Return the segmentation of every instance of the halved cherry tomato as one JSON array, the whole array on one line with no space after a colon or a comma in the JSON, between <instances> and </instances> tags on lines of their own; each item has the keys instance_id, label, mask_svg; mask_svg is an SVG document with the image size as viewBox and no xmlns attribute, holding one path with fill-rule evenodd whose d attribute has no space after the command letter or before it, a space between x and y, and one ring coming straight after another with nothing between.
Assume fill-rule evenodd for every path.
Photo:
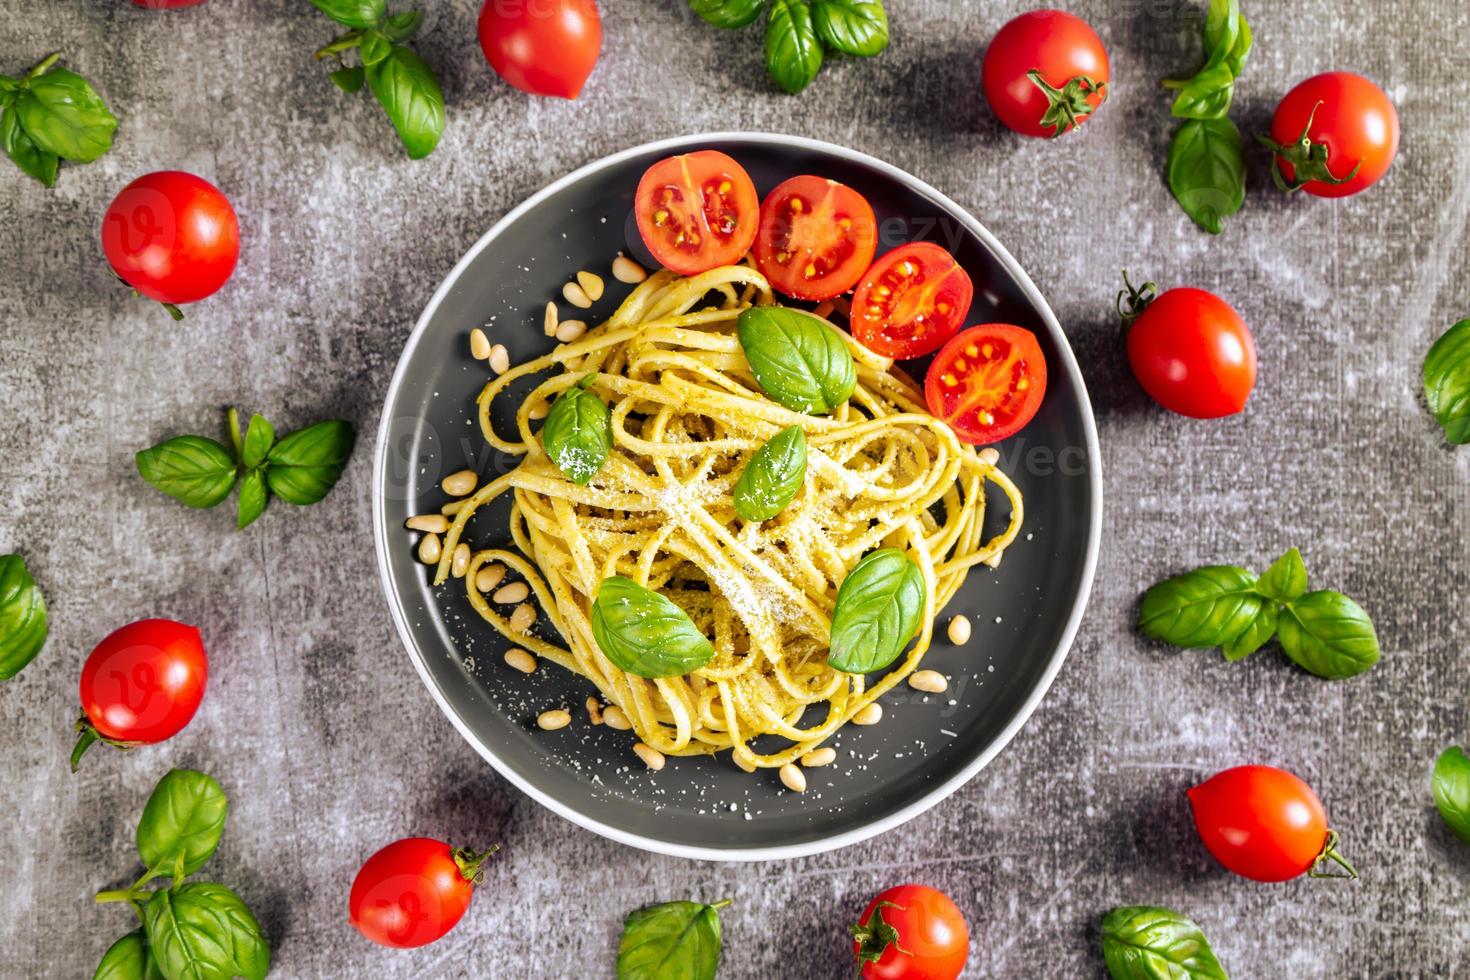
<instances>
[{"instance_id":1,"label":"halved cherry tomato","mask_svg":"<svg viewBox=\"0 0 1470 980\"><path fill-rule=\"evenodd\" d=\"M758 197L753 182L738 162L720 151L704 150L663 159L646 170L636 190L635 209L638 227L644 242L657 260L672 271L688 276L740 261L749 250L756 235L759 216Z\"/></svg>"},{"instance_id":2,"label":"halved cherry tomato","mask_svg":"<svg viewBox=\"0 0 1470 980\"><path fill-rule=\"evenodd\" d=\"M475 885L481 881L483 862L499 848L493 846L479 855L467 849L452 849L448 844L428 838L406 838L385 846L366 861L353 881L349 898L349 921L369 940L393 948L414 948L437 941L454 928L470 905Z\"/></svg>"},{"instance_id":3,"label":"halved cherry tomato","mask_svg":"<svg viewBox=\"0 0 1470 980\"><path fill-rule=\"evenodd\" d=\"M599 59L602 39L602 22L596 0L486 0L479 17L478 34L485 56L498 75L514 87L531 94L576 99Z\"/></svg>"},{"instance_id":4,"label":"halved cherry tomato","mask_svg":"<svg viewBox=\"0 0 1470 980\"><path fill-rule=\"evenodd\" d=\"M1338 198L1356 194L1377 182L1387 172L1397 153L1400 131L1397 111L1382 89L1368 79L1346 72L1328 72L1307 79L1288 92L1277 108L1272 123L1272 141L1277 151L1274 166L1276 179L1286 190L1300 189L1317 197Z\"/></svg>"},{"instance_id":5,"label":"halved cherry tomato","mask_svg":"<svg viewBox=\"0 0 1470 980\"><path fill-rule=\"evenodd\" d=\"M80 696L84 714L77 726L81 734L70 760L75 772L83 753L97 740L122 748L160 742L174 736L191 722L202 700L207 680L207 659L198 628L166 619L145 619L120 628L101 641L88 657L80 678Z\"/></svg>"},{"instance_id":6,"label":"halved cherry tomato","mask_svg":"<svg viewBox=\"0 0 1470 980\"><path fill-rule=\"evenodd\" d=\"M1129 308L1124 311L1125 322L1129 321L1126 345L1129 363L1142 388L1162 407L1191 418L1217 418L1240 413L1245 407L1257 378L1257 350L1251 331L1237 312L1224 300L1202 289L1183 287L1170 289L1155 298L1152 282L1136 290L1125 276Z\"/></svg>"},{"instance_id":7,"label":"halved cherry tomato","mask_svg":"<svg viewBox=\"0 0 1470 980\"><path fill-rule=\"evenodd\" d=\"M878 259L863 277L854 294L850 323L852 335L869 350L896 359L918 358L937 349L957 333L969 311L974 292L971 278L946 249L926 241L901 246Z\"/></svg>"},{"instance_id":8,"label":"halved cherry tomato","mask_svg":"<svg viewBox=\"0 0 1470 980\"><path fill-rule=\"evenodd\" d=\"M1057 137L1086 122L1106 98L1110 69L1107 53L1094 30L1082 19L1059 10L1040 10L1021 14L1002 27L986 50L982 68L982 84L987 99L1000 122L1020 134L1036 137Z\"/></svg>"},{"instance_id":9,"label":"halved cherry tomato","mask_svg":"<svg viewBox=\"0 0 1470 980\"><path fill-rule=\"evenodd\" d=\"M836 181L807 174L789 179L772 190L761 204L759 233L756 238L754 254L759 269L778 291L804 301L830 299L852 288L867 271L876 249L877 225L872 207L860 193Z\"/></svg>"},{"instance_id":10,"label":"halved cherry tomato","mask_svg":"<svg viewBox=\"0 0 1470 980\"><path fill-rule=\"evenodd\" d=\"M963 915L948 895L927 886L907 884L885 890L869 904L858 925L851 928L854 938L854 950L862 980L957 980L964 967L969 953L969 930Z\"/></svg>"},{"instance_id":11,"label":"halved cherry tomato","mask_svg":"<svg viewBox=\"0 0 1470 980\"><path fill-rule=\"evenodd\" d=\"M1198 833L1209 852L1226 868L1239 875L1256 881L1271 882L1289 880L1309 871L1313 877L1358 877L1355 869L1335 850L1339 836L1329 829L1322 802L1309 785L1291 773L1270 766L1250 765L1225 770L1187 792ZM1329 859L1345 868L1347 875L1322 873L1318 867Z\"/></svg>"},{"instance_id":12,"label":"halved cherry tomato","mask_svg":"<svg viewBox=\"0 0 1470 980\"><path fill-rule=\"evenodd\" d=\"M927 373L925 389L927 403L931 413L951 426L962 441L978 445L997 443L1023 428L1033 419L1043 402L1047 381L1047 365L1036 336L1029 330L1009 324L993 323L970 327L949 341L939 352Z\"/></svg>"}]
</instances>

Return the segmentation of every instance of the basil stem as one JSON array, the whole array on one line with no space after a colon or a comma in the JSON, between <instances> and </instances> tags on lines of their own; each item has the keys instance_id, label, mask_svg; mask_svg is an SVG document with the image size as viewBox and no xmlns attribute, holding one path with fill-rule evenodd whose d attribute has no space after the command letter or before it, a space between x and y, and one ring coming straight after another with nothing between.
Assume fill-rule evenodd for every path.
<instances>
[{"instance_id":1,"label":"basil stem","mask_svg":"<svg viewBox=\"0 0 1470 980\"><path fill-rule=\"evenodd\" d=\"M227 797L217 781L202 772L174 768L159 781L144 807L136 832L137 847L144 866L151 870L168 873L181 858L183 874L193 874L207 862L218 846L228 811Z\"/></svg>"},{"instance_id":2,"label":"basil stem","mask_svg":"<svg viewBox=\"0 0 1470 980\"><path fill-rule=\"evenodd\" d=\"M1443 751L1436 761L1432 782L1432 791L1436 806L1442 818L1451 831L1463 841L1470 844L1470 760L1459 747L1451 746Z\"/></svg>"},{"instance_id":3,"label":"basil stem","mask_svg":"<svg viewBox=\"0 0 1470 980\"><path fill-rule=\"evenodd\" d=\"M804 483L807 461L805 436L800 426L793 425L783 430L755 451L736 482L733 492L733 501L736 512L744 520L758 522L774 517L786 508L800 491Z\"/></svg>"},{"instance_id":4,"label":"basil stem","mask_svg":"<svg viewBox=\"0 0 1470 980\"><path fill-rule=\"evenodd\" d=\"M1427 354L1423 369L1424 390L1427 403L1443 431L1448 442L1459 445L1470 443L1470 318L1457 323L1436 341Z\"/></svg>"},{"instance_id":5,"label":"basil stem","mask_svg":"<svg viewBox=\"0 0 1470 980\"><path fill-rule=\"evenodd\" d=\"M714 646L679 606L666 597L622 576L613 576L601 582L592 608L591 625L594 639L600 651L620 669L640 677L655 678L684 675L703 666L714 657Z\"/></svg>"},{"instance_id":6,"label":"basil stem","mask_svg":"<svg viewBox=\"0 0 1470 980\"><path fill-rule=\"evenodd\" d=\"M33 661L44 645L48 634L47 611L43 596L21 557L15 554L0 555L0 681L13 677Z\"/></svg>"},{"instance_id":7,"label":"basil stem","mask_svg":"<svg viewBox=\"0 0 1470 980\"><path fill-rule=\"evenodd\" d=\"M678 901L647 906L634 911L626 917L620 942L617 964L617 980L714 980L719 965L722 943L722 931L718 911L731 903L726 900L711 905L689 901Z\"/></svg>"},{"instance_id":8,"label":"basil stem","mask_svg":"<svg viewBox=\"0 0 1470 980\"><path fill-rule=\"evenodd\" d=\"M872 552L859 561L839 586L832 621L828 662L835 669L850 673L867 673L882 669L895 661L918 630L927 601L927 587L921 570L907 555L896 549L889 548Z\"/></svg>"},{"instance_id":9,"label":"basil stem","mask_svg":"<svg viewBox=\"0 0 1470 980\"><path fill-rule=\"evenodd\" d=\"M1168 908L1147 906L1119 907L1108 913L1102 921L1102 945L1105 963L1113 980L1227 980L1227 976L1200 928L1188 918Z\"/></svg>"}]
</instances>

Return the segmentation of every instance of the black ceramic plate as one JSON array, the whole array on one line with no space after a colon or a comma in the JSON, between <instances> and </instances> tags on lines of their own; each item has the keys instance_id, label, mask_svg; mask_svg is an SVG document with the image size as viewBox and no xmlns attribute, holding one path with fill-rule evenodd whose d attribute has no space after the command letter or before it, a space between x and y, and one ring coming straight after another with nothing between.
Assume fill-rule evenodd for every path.
<instances>
[{"instance_id":1,"label":"black ceramic plate","mask_svg":"<svg viewBox=\"0 0 1470 980\"><path fill-rule=\"evenodd\" d=\"M374 527L379 565L390 608L411 660L441 708L492 766L533 798L581 826L628 844L675 855L717 859L771 859L842 847L891 828L939 801L980 772L1029 717L1057 672L1077 629L1092 581L1100 532L1101 485L1096 431L1078 367L1053 314L1027 275L976 220L930 186L872 157L825 143L770 134L711 134L651 144L616 154L560 179L506 216L472 248L439 289L407 342L390 387L375 448ZM502 663L507 643L472 612L459 579L435 591L403 525L409 515L436 511L447 499L437 485L444 475L469 466L490 479L514 464L486 446L473 419L473 401L487 379L487 368L468 354L468 330L479 325L518 362L548 351L556 343L542 332L544 305L578 269L596 271L608 280L607 294L585 318L596 323L629 291L608 273L620 249L649 262L630 213L633 192L645 168L662 157L699 148L722 149L745 166L762 194L790 176L811 172L852 185L872 202L880 222L880 251L920 237L948 246L974 279L976 300L968 322L1005 321L1027 326L1040 337L1050 371L1042 412L1023 432L1000 446L1002 464L1025 493L1026 527L998 570L977 569L946 612L924 664L951 676L949 692L923 696L903 685L885 697L881 725L844 728L830 743L839 751L837 764L806 771L810 788L801 796L784 790L773 771L748 776L727 758L672 759L660 773L649 772L631 752L631 734L589 725L582 707L592 685L548 663L528 677ZM506 498L471 522L468 539L476 546L508 542ZM974 639L959 649L946 642L942 623L957 612L973 617ZM538 712L561 706L573 709L571 727L550 734L535 727Z\"/></svg>"}]
</instances>

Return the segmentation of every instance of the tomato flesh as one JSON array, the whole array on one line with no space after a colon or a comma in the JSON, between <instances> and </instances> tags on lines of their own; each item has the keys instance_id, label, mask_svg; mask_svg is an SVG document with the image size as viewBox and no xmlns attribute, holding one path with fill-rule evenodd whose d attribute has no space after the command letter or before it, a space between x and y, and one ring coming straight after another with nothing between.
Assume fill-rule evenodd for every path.
<instances>
[{"instance_id":1,"label":"tomato flesh","mask_svg":"<svg viewBox=\"0 0 1470 980\"><path fill-rule=\"evenodd\" d=\"M634 199L637 222L642 239L657 260L672 271L688 276L740 261L749 250L756 236L759 211L758 198L753 182L740 164L722 152L706 150L667 158L651 166L641 179Z\"/></svg>"},{"instance_id":2,"label":"tomato flesh","mask_svg":"<svg viewBox=\"0 0 1470 980\"><path fill-rule=\"evenodd\" d=\"M1257 371L1257 353L1253 336L1242 318L1227 302L1206 291L1182 286L1165 292L1153 300L1131 325L1126 339L1129 364L1144 390L1163 407L1191 418L1218 418L1242 412L1254 387Z\"/></svg>"},{"instance_id":3,"label":"tomato flesh","mask_svg":"<svg viewBox=\"0 0 1470 980\"><path fill-rule=\"evenodd\" d=\"M1043 401L1047 380L1046 360L1035 335L1021 326L993 323L968 328L948 342L936 356L926 378L926 400L932 414L950 425L962 441L980 446L1000 441L1020 430L1034 418Z\"/></svg>"},{"instance_id":4,"label":"tomato flesh","mask_svg":"<svg viewBox=\"0 0 1470 980\"><path fill-rule=\"evenodd\" d=\"M483 52L497 75L516 88L531 94L575 100L599 60L602 38L602 20L595 0L527 0L509 3L504 0L486 0L478 19L478 33Z\"/></svg>"},{"instance_id":5,"label":"tomato flesh","mask_svg":"<svg viewBox=\"0 0 1470 980\"><path fill-rule=\"evenodd\" d=\"M144 175L126 186L111 203L104 217L101 236L105 254L117 275L137 292L163 303L185 304L204 299L222 287L235 270L239 252L240 232L237 216L227 198L213 184L192 174L176 171L163 171Z\"/></svg>"},{"instance_id":6,"label":"tomato flesh","mask_svg":"<svg viewBox=\"0 0 1470 980\"><path fill-rule=\"evenodd\" d=\"M1052 101L1027 75L1035 69L1049 85L1061 91L1072 79L1088 78L1101 90L1085 96L1088 104L1095 110L1105 99L1111 72L1107 53L1095 31L1079 17L1057 10L1040 10L1022 14L1004 25L987 48L982 67L982 85L988 101L1000 122L1026 137L1049 137L1061 134L1056 125L1042 124ZM1092 117L1090 113L1077 116L1078 126Z\"/></svg>"},{"instance_id":7,"label":"tomato flesh","mask_svg":"<svg viewBox=\"0 0 1470 980\"><path fill-rule=\"evenodd\" d=\"M1350 180L1336 184L1323 180L1309 180L1300 188L1308 194L1329 199L1350 196L1369 188L1385 175L1396 155L1401 135L1397 111L1382 89L1366 78L1346 72L1330 72L1307 79L1291 90L1280 102L1272 121L1272 140L1287 148L1301 140L1304 130L1312 143L1327 147L1326 167L1332 176L1342 180L1358 168ZM1295 179L1295 167L1278 157L1281 174L1289 183Z\"/></svg>"},{"instance_id":8,"label":"tomato flesh","mask_svg":"<svg viewBox=\"0 0 1470 980\"><path fill-rule=\"evenodd\" d=\"M969 953L969 930L963 914L948 896L930 887L914 884L905 884L887 890L872 900L859 921L868 935L854 940L854 954L858 959L862 980L956 980L963 971Z\"/></svg>"},{"instance_id":9,"label":"tomato flesh","mask_svg":"<svg viewBox=\"0 0 1470 980\"><path fill-rule=\"evenodd\" d=\"M198 628L165 619L147 619L120 628L101 641L85 661L80 682L81 703L88 722L104 738L124 742L151 744L173 737L192 720L202 700L207 680L207 659Z\"/></svg>"},{"instance_id":10,"label":"tomato flesh","mask_svg":"<svg viewBox=\"0 0 1470 980\"><path fill-rule=\"evenodd\" d=\"M1324 808L1316 793L1304 781L1289 772L1269 766L1252 765L1228 769L1187 791L1197 830L1208 851L1225 867L1235 873L1256 881L1273 882L1294 879L1312 868L1328 841L1328 827Z\"/></svg>"},{"instance_id":11,"label":"tomato flesh","mask_svg":"<svg viewBox=\"0 0 1470 980\"><path fill-rule=\"evenodd\" d=\"M385 846L366 861L354 879L349 898L349 921L367 938L382 945L397 948L415 948L437 941L454 928L470 905L480 862L492 852L477 856L452 850L448 844L428 838L407 838Z\"/></svg>"},{"instance_id":12,"label":"tomato flesh","mask_svg":"<svg viewBox=\"0 0 1470 980\"><path fill-rule=\"evenodd\" d=\"M935 351L957 333L969 311L973 295L973 283L965 271L948 251L933 243L921 242L898 247L877 260L863 277L854 294L850 324L853 336L867 348L890 358L905 359L919 357Z\"/></svg>"},{"instance_id":13,"label":"tomato flesh","mask_svg":"<svg viewBox=\"0 0 1470 980\"><path fill-rule=\"evenodd\" d=\"M834 180L803 174L779 184L760 205L760 226L754 252L757 266L777 290L794 298L806 300L831 299L854 287L868 269L876 249L877 227L873 208L860 193Z\"/></svg>"}]
</instances>

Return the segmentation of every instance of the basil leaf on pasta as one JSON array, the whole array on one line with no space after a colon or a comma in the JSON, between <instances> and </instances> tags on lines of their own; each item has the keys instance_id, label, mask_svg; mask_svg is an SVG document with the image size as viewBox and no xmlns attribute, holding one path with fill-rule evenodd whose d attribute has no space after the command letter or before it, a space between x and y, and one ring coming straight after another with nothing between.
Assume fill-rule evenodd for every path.
<instances>
[{"instance_id":1,"label":"basil leaf on pasta","mask_svg":"<svg viewBox=\"0 0 1470 980\"><path fill-rule=\"evenodd\" d=\"M733 492L735 510L740 517L748 521L763 521L775 516L785 509L800 491L804 483L807 461L805 436L800 426L793 425L783 430L755 452L738 479Z\"/></svg>"},{"instance_id":2,"label":"basil leaf on pasta","mask_svg":"<svg viewBox=\"0 0 1470 980\"><path fill-rule=\"evenodd\" d=\"M740 342L760 387L769 397L788 409L809 414L828 414L850 397L857 384L856 368L851 354L838 332L816 316L794 309L770 306L747 309L738 316L738 331Z\"/></svg>"},{"instance_id":3,"label":"basil leaf on pasta","mask_svg":"<svg viewBox=\"0 0 1470 980\"><path fill-rule=\"evenodd\" d=\"M589 374L576 385L558 396L548 413L541 432L543 446L548 456L567 478L577 485L586 485L603 467L610 453L613 442L610 411L605 403L589 389L596 376Z\"/></svg>"},{"instance_id":4,"label":"basil leaf on pasta","mask_svg":"<svg viewBox=\"0 0 1470 980\"><path fill-rule=\"evenodd\" d=\"M839 587L833 615L828 663L834 668L850 673L866 673L882 669L895 661L918 630L927 599L927 588L920 568L900 550L890 548L872 552L859 561Z\"/></svg>"},{"instance_id":5,"label":"basil leaf on pasta","mask_svg":"<svg viewBox=\"0 0 1470 980\"><path fill-rule=\"evenodd\" d=\"M593 606L591 620L593 636L601 652L618 667L628 673L647 678L679 676L702 667L714 656L714 647L683 610L669 599L623 576L613 576L601 582Z\"/></svg>"}]
</instances>

